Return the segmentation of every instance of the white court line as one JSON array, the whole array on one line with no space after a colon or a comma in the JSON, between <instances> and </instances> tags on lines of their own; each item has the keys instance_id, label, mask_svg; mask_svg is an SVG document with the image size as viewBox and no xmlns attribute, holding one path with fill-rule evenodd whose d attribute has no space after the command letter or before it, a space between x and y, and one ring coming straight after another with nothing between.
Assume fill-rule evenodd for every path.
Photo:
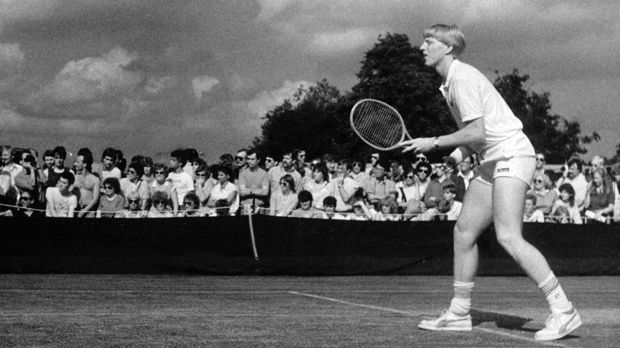
<instances>
[{"instance_id":1,"label":"white court line","mask_svg":"<svg viewBox=\"0 0 620 348\"><path fill-rule=\"evenodd\" d=\"M290 294L323 300L331 302L343 304L351 306L366 308L389 312L401 314L408 316L420 317L419 316L407 311L398 310L386 307L376 306L352 302L329 297L294 291L287 292ZM568 347L568 346L557 343L538 341L534 339L493 329L474 327L474 329L480 331L516 339L547 346L564 347Z\"/></svg>"}]
</instances>

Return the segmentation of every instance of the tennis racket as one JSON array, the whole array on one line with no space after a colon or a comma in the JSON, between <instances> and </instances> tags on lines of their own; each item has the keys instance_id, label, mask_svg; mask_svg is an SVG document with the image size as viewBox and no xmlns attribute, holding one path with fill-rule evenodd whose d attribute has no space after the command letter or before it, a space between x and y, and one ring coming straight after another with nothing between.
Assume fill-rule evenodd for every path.
<instances>
[{"instance_id":1,"label":"tennis racket","mask_svg":"<svg viewBox=\"0 0 620 348\"><path fill-rule=\"evenodd\" d=\"M392 150L400 147L403 141L412 139L406 129L404 121L402 117L395 108L381 101L372 99L364 99L357 102L353 107L350 114L350 122L353 129L358 136L366 143L372 147L379 150L384 151Z\"/></svg>"}]
</instances>

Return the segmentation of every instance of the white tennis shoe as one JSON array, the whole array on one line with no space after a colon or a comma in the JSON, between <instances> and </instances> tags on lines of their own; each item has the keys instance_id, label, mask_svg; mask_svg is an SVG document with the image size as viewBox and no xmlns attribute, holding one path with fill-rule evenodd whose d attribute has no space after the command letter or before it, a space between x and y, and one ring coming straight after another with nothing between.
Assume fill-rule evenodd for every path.
<instances>
[{"instance_id":1,"label":"white tennis shoe","mask_svg":"<svg viewBox=\"0 0 620 348\"><path fill-rule=\"evenodd\" d=\"M573 308L567 312L552 313L547 319L545 328L535 333L535 339L543 341L554 340L560 339L579 327L582 323L581 317L575 308Z\"/></svg>"},{"instance_id":2,"label":"white tennis shoe","mask_svg":"<svg viewBox=\"0 0 620 348\"><path fill-rule=\"evenodd\" d=\"M448 310L444 310L440 316L436 319L430 320L422 320L418 325L419 329L438 331L472 331L472 322L471 315L459 316L453 313Z\"/></svg>"}]
</instances>

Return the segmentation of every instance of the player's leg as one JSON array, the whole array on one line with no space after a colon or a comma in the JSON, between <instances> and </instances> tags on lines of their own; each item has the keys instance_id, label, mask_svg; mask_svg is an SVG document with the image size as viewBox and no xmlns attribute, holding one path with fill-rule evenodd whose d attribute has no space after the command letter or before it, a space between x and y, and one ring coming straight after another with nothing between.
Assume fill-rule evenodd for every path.
<instances>
[{"instance_id":1,"label":"player's leg","mask_svg":"<svg viewBox=\"0 0 620 348\"><path fill-rule=\"evenodd\" d=\"M418 327L423 329L434 330L467 331L472 329L471 317L469 313L471 305L471 295L474 285L474 280L478 266L478 253L477 240L481 233L488 227L492 220L492 204L491 200L492 188L489 183L477 179L472 181L465 195L462 209L454 229L454 296L447 311L444 311L437 319L421 321Z\"/></svg>"},{"instance_id":2,"label":"player's leg","mask_svg":"<svg viewBox=\"0 0 620 348\"><path fill-rule=\"evenodd\" d=\"M547 322L547 327L536 334L536 339L543 340L549 340L561 338L581 325L581 320L577 312L567 298L557 279L553 274L546 260L539 250L524 239L522 235L523 216L525 195L528 187L525 179L517 177L495 177L493 188L493 217L498 241L507 252L537 284L547 299L553 313ZM520 169L528 164L517 162Z\"/></svg>"}]
</instances>

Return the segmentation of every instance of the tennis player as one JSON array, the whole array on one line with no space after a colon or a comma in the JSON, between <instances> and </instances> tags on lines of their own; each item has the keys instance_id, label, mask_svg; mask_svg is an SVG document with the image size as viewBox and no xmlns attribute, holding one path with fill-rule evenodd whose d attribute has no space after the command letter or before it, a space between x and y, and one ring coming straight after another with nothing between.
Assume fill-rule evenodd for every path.
<instances>
[{"instance_id":1,"label":"tennis player","mask_svg":"<svg viewBox=\"0 0 620 348\"><path fill-rule=\"evenodd\" d=\"M481 234L493 221L498 242L535 282L548 301L551 311L545 328L535 333L535 340L555 340L563 337L581 325L581 318L567 297L543 255L522 237L522 222L525 196L535 169L535 152L529 140L522 131L522 124L487 78L475 68L457 59L465 49L464 35L458 26L438 24L424 30L424 41L421 48L426 65L434 68L444 80L440 88L460 129L454 133L430 138L418 138L404 142L404 152L422 153L442 148L457 148L451 155L458 163L474 152L478 152L482 161L479 175L470 183L464 199L462 210L454 228L454 296L448 309L435 320L421 320L418 328L432 330L468 331L473 328L470 313L472 291L479 260L477 240Z\"/></svg>"}]
</instances>

